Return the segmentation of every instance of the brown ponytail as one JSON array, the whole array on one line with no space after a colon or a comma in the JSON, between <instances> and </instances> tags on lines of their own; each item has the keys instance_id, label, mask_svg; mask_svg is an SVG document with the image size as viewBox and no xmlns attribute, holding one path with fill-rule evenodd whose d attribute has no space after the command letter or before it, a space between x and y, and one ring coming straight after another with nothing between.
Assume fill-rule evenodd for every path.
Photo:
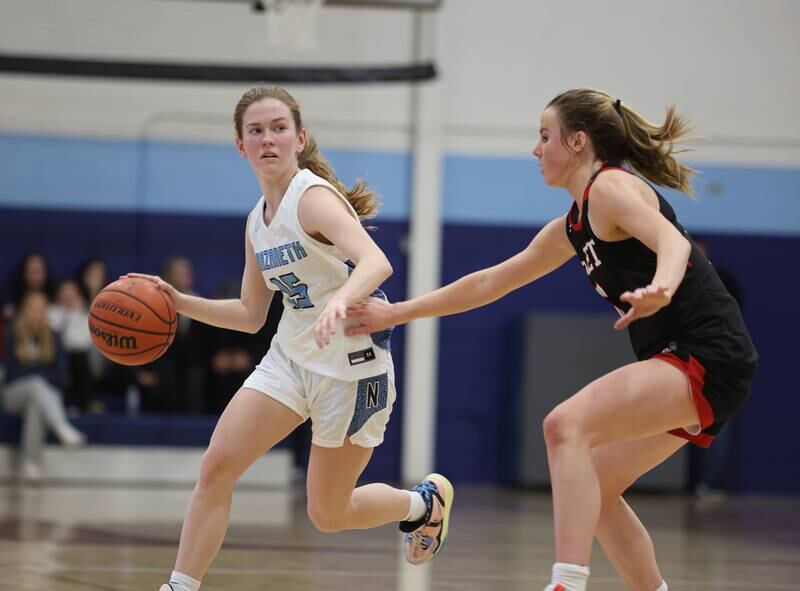
<instances>
[{"instance_id":1,"label":"brown ponytail","mask_svg":"<svg viewBox=\"0 0 800 591\"><path fill-rule=\"evenodd\" d=\"M377 215L381 202L363 181L357 180L354 186L349 189L342 184L332 167L324 157L312 135L309 133L305 146L298 158L298 163L301 168L307 168L333 185L352 205L361 221L373 218ZM282 102L290 109L298 134L303 127L299 106L295 99L284 89L280 87L257 86L245 92L237 104L234 113L234 121L237 137L241 140L243 136L243 121L245 112L249 106L264 99L271 98Z\"/></svg>"},{"instance_id":2,"label":"brown ponytail","mask_svg":"<svg viewBox=\"0 0 800 591\"><path fill-rule=\"evenodd\" d=\"M359 179L351 189L346 188L337 177L332 167L319 149L313 137L309 132L305 146L298 159L299 167L310 169L315 174L330 182L340 193L346 197L353 207L361 220L374 218L378 212L380 204L374 193Z\"/></svg>"},{"instance_id":3,"label":"brown ponytail","mask_svg":"<svg viewBox=\"0 0 800 591\"><path fill-rule=\"evenodd\" d=\"M659 125L649 122L631 108L601 91L586 89L572 89L557 96L547 105L556 109L562 128L562 137L582 130L590 136L597 158L605 161L629 163L631 167L655 184L679 190L688 195L693 195L691 179L695 171L676 159L675 155L686 151L675 146L688 138L691 130L686 119L675 110L674 106L668 107L664 122Z\"/></svg>"}]
</instances>

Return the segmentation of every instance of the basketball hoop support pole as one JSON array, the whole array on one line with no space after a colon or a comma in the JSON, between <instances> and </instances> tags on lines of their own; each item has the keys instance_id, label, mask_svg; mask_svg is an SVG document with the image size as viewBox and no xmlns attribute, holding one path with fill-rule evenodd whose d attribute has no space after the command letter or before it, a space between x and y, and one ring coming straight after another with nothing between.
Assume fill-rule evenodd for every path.
<instances>
[{"instance_id":1,"label":"basketball hoop support pole","mask_svg":"<svg viewBox=\"0 0 800 591\"><path fill-rule=\"evenodd\" d=\"M411 113L412 143L412 189L409 228L409 249L407 294L409 298L432 291L440 286L441 254L441 206L443 143L443 87L438 78L424 83L415 83L412 90ZM433 470L435 459L438 363L439 359L438 318L427 318L414 321L406 326L401 475L404 482L417 482ZM438 13L417 10L414 16L414 60L420 60L424 43L430 43L436 55Z\"/></svg>"}]
</instances>

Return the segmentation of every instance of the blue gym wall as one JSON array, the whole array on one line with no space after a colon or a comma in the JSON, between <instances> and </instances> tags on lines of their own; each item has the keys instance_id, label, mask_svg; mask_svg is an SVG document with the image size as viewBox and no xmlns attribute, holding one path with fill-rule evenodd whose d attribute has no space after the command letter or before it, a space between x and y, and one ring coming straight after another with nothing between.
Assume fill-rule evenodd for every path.
<instances>
[{"instance_id":1,"label":"blue gym wall","mask_svg":"<svg viewBox=\"0 0 800 591\"><path fill-rule=\"evenodd\" d=\"M72 138L27 134L0 134L0 278L6 279L24 252L38 250L47 253L59 278L73 273L85 258L99 254L109 262L113 275L133 270L157 271L165 256L184 253L195 263L198 291L210 296L221 280L242 274L243 221L258 193L251 172L231 147L213 144ZM676 195L670 198L687 228L702 232L714 263L735 273L746 293L745 315L762 358L750 401L732 426L734 441L728 472L731 489L749 492L800 493L800 442L791 436L800 405L792 371L799 351L793 336L800 333L800 320L792 311L793 296L800 291L800 274L795 254L800 250L800 168L700 165L697 202ZM462 482L494 482L500 479L498 460L505 452L503 445L514 353L510 335L523 314L538 311L602 312L607 308L588 285L580 267L573 262L532 286L528 286L483 309L443 319L440 333L437 467ZM497 262L523 248L546 220L562 213L569 205L565 194L544 187L532 159L449 155L444 167L443 283ZM385 286L393 299L403 298L406 278L405 254L411 163L407 152L340 150L326 152L346 183L365 176L381 193L385 203L375 238L394 264L395 274ZM366 476L395 479L399 476L403 353L402 328L393 341L401 393L387 437Z\"/></svg>"}]
</instances>

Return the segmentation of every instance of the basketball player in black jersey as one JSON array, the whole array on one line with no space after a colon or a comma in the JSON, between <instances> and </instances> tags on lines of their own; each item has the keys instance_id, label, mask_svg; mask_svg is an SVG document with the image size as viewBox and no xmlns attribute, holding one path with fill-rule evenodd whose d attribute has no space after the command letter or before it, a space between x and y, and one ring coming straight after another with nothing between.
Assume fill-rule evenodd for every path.
<instances>
[{"instance_id":1,"label":"basketball player in black jersey","mask_svg":"<svg viewBox=\"0 0 800 591\"><path fill-rule=\"evenodd\" d=\"M684 119L670 107L662 125L651 124L626 105L603 92L576 88L554 97L542 114L539 140L533 152L547 185L566 189L574 201L568 213L548 223L522 252L495 266L471 274L424 296L393 304L369 299L348 312L363 324L351 332L370 332L423 317L449 315L482 306L555 270L577 254L592 286L620 312L615 328L627 328L638 360L594 381L553 409L544 421L554 505L556 559L548 591L585 591L593 536L597 538L629 588L638 591L666 591L649 534L621 495L634 481L689 442L708 447L724 423L746 400L758 359L737 304L724 287L713 267L679 224L671 207L652 185L659 185L691 193L691 170L674 158L674 147L690 131Z\"/></svg>"}]
</instances>

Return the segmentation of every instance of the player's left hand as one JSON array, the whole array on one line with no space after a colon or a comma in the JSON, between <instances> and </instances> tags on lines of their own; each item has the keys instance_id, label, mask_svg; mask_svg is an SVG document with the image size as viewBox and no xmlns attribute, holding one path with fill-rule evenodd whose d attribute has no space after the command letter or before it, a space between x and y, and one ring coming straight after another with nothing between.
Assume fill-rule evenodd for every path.
<instances>
[{"instance_id":1,"label":"player's left hand","mask_svg":"<svg viewBox=\"0 0 800 591\"><path fill-rule=\"evenodd\" d=\"M314 334L316 343L319 348L323 348L329 344L332 335L336 334L336 326L337 320L344 320L347 315L347 304L344 300L333 296L327 303L324 310L317 319L315 325Z\"/></svg>"},{"instance_id":2,"label":"player's left hand","mask_svg":"<svg viewBox=\"0 0 800 591\"><path fill-rule=\"evenodd\" d=\"M668 288L651 285L621 294L620 300L629 303L632 307L613 325L616 330L622 330L635 320L651 316L670 303L672 295Z\"/></svg>"}]
</instances>

